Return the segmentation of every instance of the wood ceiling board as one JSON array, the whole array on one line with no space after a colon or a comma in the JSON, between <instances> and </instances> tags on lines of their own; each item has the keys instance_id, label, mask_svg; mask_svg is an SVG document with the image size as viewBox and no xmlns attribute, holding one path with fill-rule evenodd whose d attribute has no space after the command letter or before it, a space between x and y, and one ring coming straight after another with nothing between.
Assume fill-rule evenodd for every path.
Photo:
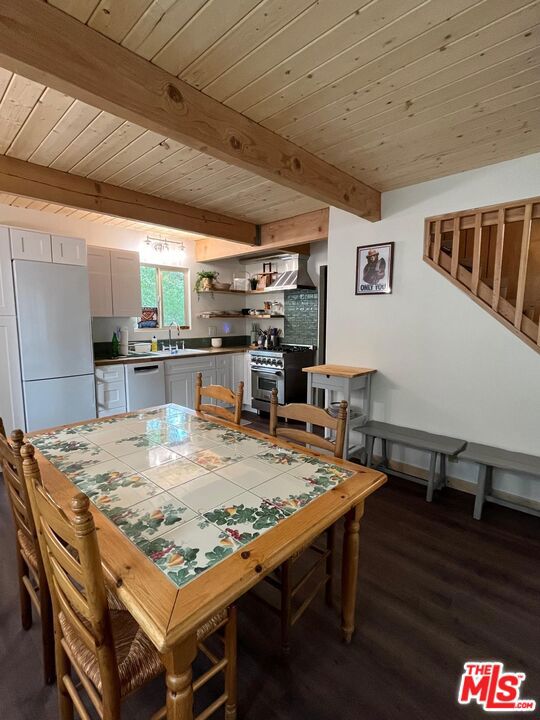
<instances>
[{"instance_id":1,"label":"wood ceiling board","mask_svg":"<svg viewBox=\"0 0 540 720\"><path fill-rule=\"evenodd\" d=\"M289 78L294 71L296 55L329 32L336 26L349 21L369 0L341 0L337 3L323 2L315 2L304 12L269 39L243 58L241 62L237 62L235 57L229 60L230 67L203 90L220 101L231 101L235 96L275 71L280 80ZM276 82L268 82L268 93L275 90Z\"/></svg>"},{"instance_id":2,"label":"wood ceiling board","mask_svg":"<svg viewBox=\"0 0 540 720\"><path fill-rule=\"evenodd\" d=\"M149 166L130 179L129 184L130 188L146 192L146 186L160 177L171 169L176 167L197 157L200 153L196 150L180 145L179 149L168 155L157 163Z\"/></svg>"},{"instance_id":3,"label":"wood ceiling board","mask_svg":"<svg viewBox=\"0 0 540 720\"><path fill-rule=\"evenodd\" d=\"M99 0L46 0L49 4L76 18L78 20L82 22L87 22L95 8L99 5Z\"/></svg>"},{"instance_id":4,"label":"wood ceiling board","mask_svg":"<svg viewBox=\"0 0 540 720\"><path fill-rule=\"evenodd\" d=\"M0 68L0 101L1 101L5 91L6 90L13 75L12 71L5 70L4 68Z\"/></svg>"},{"instance_id":5,"label":"wood ceiling board","mask_svg":"<svg viewBox=\"0 0 540 720\"><path fill-rule=\"evenodd\" d=\"M539 42L539 25L531 27L531 13L516 12L506 23L513 23L512 30L519 30L516 34L504 40L487 46L486 28L447 46L445 52L435 51L426 60L422 58L379 79L369 82L367 73L359 88L343 97L321 106L277 130L281 134L301 143L317 137L326 132L330 135L334 132L336 136L331 138L333 143L337 142L337 132L342 133L363 119L385 112L389 113L403 108L415 112L417 99L451 86L509 59L513 59L537 47ZM499 38L503 32L503 27L499 25L497 34L491 33L491 40ZM375 62L371 77L381 77ZM493 31L498 22L487 28Z\"/></svg>"},{"instance_id":6,"label":"wood ceiling board","mask_svg":"<svg viewBox=\"0 0 540 720\"><path fill-rule=\"evenodd\" d=\"M122 120L108 113L100 112L77 137L75 137L67 147L50 163L50 167L61 170L70 171L82 159L95 149L114 132L122 125Z\"/></svg>"},{"instance_id":7,"label":"wood ceiling board","mask_svg":"<svg viewBox=\"0 0 540 720\"><path fill-rule=\"evenodd\" d=\"M5 153L30 114L34 106L44 90L44 86L17 75L12 75L0 102L0 115L2 119L0 126L0 153Z\"/></svg>"},{"instance_id":8,"label":"wood ceiling board","mask_svg":"<svg viewBox=\"0 0 540 720\"><path fill-rule=\"evenodd\" d=\"M100 181L106 181L111 177L131 164L149 151L159 146L162 142L166 141L167 137L149 130L146 130L139 134L130 142L97 168L91 171L87 176Z\"/></svg>"},{"instance_id":9,"label":"wood ceiling board","mask_svg":"<svg viewBox=\"0 0 540 720\"><path fill-rule=\"evenodd\" d=\"M274 130L281 127L306 114L318 109L350 92L359 91L368 83L382 79L389 74L435 52L444 54L451 39L463 36L509 14L513 10L528 4L531 0L483 0L472 5L471 0L458 0L451 3L450 8L442 2L423 4L390 26L385 26L378 32L369 35L356 46L339 55L335 59L320 65L313 65L312 70L287 87L275 90L273 95L246 110L246 114Z\"/></svg>"},{"instance_id":10,"label":"wood ceiling board","mask_svg":"<svg viewBox=\"0 0 540 720\"><path fill-rule=\"evenodd\" d=\"M115 186L29 163L5 156L0 156L0 191L40 200L65 204L91 212L97 211L106 214L124 217L133 220L154 223L208 236L213 236L253 244L256 240L256 229L254 224L244 222L216 213L201 210Z\"/></svg>"},{"instance_id":11,"label":"wood ceiling board","mask_svg":"<svg viewBox=\"0 0 540 720\"><path fill-rule=\"evenodd\" d=\"M71 168L70 171L76 174L87 176L98 169L117 155L134 142L146 132L143 128L130 122L123 122L121 126Z\"/></svg>"},{"instance_id":12,"label":"wood ceiling board","mask_svg":"<svg viewBox=\"0 0 540 720\"><path fill-rule=\"evenodd\" d=\"M202 90L223 74L225 70L230 71L247 56L280 31L294 19L303 19L306 9L314 5L313 0L264 0L259 3L235 25L231 28L180 73L180 77L191 85ZM231 69L231 60L235 61Z\"/></svg>"},{"instance_id":13,"label":"wood ceiling board","mask_svg":"<svg viewBox=\"0 0 540 720\"><path fill-rule=\"evenodd\" d=\"M181 28L204 6L207 0L155 0L122 41L123 45L146 59L152 59L175 34Z\"/></svg>"},{"instance_id":14,"label":"wood ceiling board","mask_svg":"<svg viewBox=\"0 0 540 720\"><path fill-rule=\"evenodd\" d=\"M487 100L471 112L458 112L447 117L431 123L427 122L421 125L402 132L398 135L391 135L388 140L375 140L367 146L362 145L358 154L361 160L361 167L367 170L372 169L374 163L380 165L381 159L394 167L398 165L413 162L429 149L435 152L441 152L456 140L462 148L467 143L472 143L468 146L473 150L474 138L485 139L490 129L504 128L504 123L511 119L524 121L528 118L534 119L538 102L537 97L540 91L540 81ZM346 151L340 149L339 153L328 153L336 162L343 158L344 164L348 162ZM351 142L351 153L359 149Z\"/></svg>"},{"instance_id":15,"label":"wood ceiling board","mask_svg":"<svg viewBox=\"0 0 540 720\"><path fill-rule=\"evenodd\" d=\"M200 56L207 48L220 39L222 35L258 5L259 0L236 0L224 3L220 0L209 0L152 58L152 62L169 73L176 76Z\"/></svg>"},{"instance_id":16,"label":"wood ceiling board","mask_svg":"<svg viewBox=\"0 0 540 720\"><path fill-rule=\"evenodd\" d=\"M426 6L425 0L403 0L397 3L393 0L377 0L377 2L366 4L346 22L339 25L332 31L318 38L295 55L287 64L289 74L285 75L282 67L273 70L232 97L226 100L226 104L242 112L258 122L265 120L294 103L296 113L301 112L302 100L329 84L334 83L373 57L382 54L392 47L417 34L420 24L425 22ZM448 7L436 3L441 19L448 16ZM454 0L458 7L469 4L471 0Z\"/></svg>"},{"instance_id":17,"label":"wood ceiling board","mask_svg":"<svg viewBox=\"0 0 540 720\"><path fill-rule=\"evenodd\" d=\"M153 0L125 0L120 2L117 0L101 0L88 19L88 25L116 42L120 42L127 35L151 4Z\"/></svg>"},{"instance_id":18,"label":"wood ceiling board","mask_svg":"<svg viewBox=\"0 0 540 720\"><path fill-rule=\"evenodd\" d=\"M134 180L142 173L180 151L185 151L185 146L167 138L164 138L151 148L125 166L106 178L107 182L117 185L131 186L130 181Z\"/></svg>"},{"instance_id":19,"label":"wood ceiling board","mask_svg":"<svg viewBox=\"0 0 540 720\"><path fill-rule=\"evenodd\" d=\"M48 84L94 106L133 121L201 150L322 201L374 220L380 218L380 194L376 191L222 105L184 83L172 80L168 74L66 15L37 0L28 0L18 5L1 0L0 8L4 21L0 28L0 63L11 70L24 73L36 81L47 80Z\"/></svg>"},{"instance_id":20,"label":"wood ceiling board","mask_svg":"<svg viewBox=\"0 0 540 720\"><path fill-rule=\"evenodd\" d=\"M100 114L99 110L79 101L75 101L30 156L29 161L36 164L49 166L96 118Z\"/></svg>"},{"instance_id":21,"label":"wood ceiling board","mask_svg":"<svg viewBox=\"0 0 540 720\"><path fill-rule=\"evenodd\" d=\"M30 114L5 153L22 160L27 160L56 125L75 100L50 88L46 88L41 96L34 106ZM3 117L0 110L0 116L3 122Z\"/></svg>"},{"instance_id":22,"label":"wood ceiling board","mask_svg":"<svg viewBox=\"0 0 540 720\"><path fill-rule=\"evenodd\" d=\"M379 116L363 124L361 133L351 133L348 139L331 146L318 148L318 152L328 158L332 157L335 162L339 161L340 153L345 154L349 151L359 153L363 159L370 148L380 148L383 143L400 144L400 135L416 129L420 132L423 127L429 134L438 126L443 132L452 117L455 123L474 119L491 107L504 107L511 104L517 91L521 90L520 97L528 97L531 91L535 92L535 82L540 76L540 47L536 53L536 65L497 82L487 83L488 77L475 79L476 88L461 96L448 99L436 106L423 107L423 102L417 102L415 113L410 116L387 123Z\"/></svg>"}]
</instances>

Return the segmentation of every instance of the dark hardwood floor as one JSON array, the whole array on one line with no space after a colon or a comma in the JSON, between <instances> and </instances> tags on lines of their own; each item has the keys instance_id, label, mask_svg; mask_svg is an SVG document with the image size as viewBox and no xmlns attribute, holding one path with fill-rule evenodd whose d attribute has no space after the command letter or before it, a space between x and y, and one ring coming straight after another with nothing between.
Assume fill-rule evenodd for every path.
<instances>
[{"instance_id":1,"label":"dark hardwood floor","mask_svg":"<svg viewBox=\"0 0 540 720\"><path fill-rule=\"evenodd\" d=\"M458 705L455 698L464 661L493 659L503 661L508 668L528 673L522 696L540 700L540 522L537 518L489 505L481 522L472 520L472 497L448 489L430 506L424 500L424 488L398 479L392 479L368 501L362 527L361 570L358 592L358 630L350 647L340 641L338 613L329 611L321 600L314 603L294 630L291 655L286 661L280 654L277 618L251 595L239 602L239 717L248 720L365 720L434 720L481 718L487 715L478 707ZM57 720L56 689L42 685L40 643L37 623L28 633L20 629L11 519L3 487L0 491L0 717L6 720ZM124 718L146 720L164 698L160 679L126 702ZM528 713L532 720L539 714Z\"/></svg>"}]
</instances>

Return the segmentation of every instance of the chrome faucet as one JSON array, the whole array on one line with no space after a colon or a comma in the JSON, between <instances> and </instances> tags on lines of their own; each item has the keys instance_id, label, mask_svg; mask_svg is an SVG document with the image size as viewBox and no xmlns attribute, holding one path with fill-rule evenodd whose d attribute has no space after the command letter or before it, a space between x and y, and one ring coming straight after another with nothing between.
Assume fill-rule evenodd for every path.
<instances>
[{"instance_id":1,"label":"chrome faucet","mask_svg":"<svg viewBox=\"0 0 540 720\"><path fill-rule=\"evenodd\" d=\"M170 353L177 352L179 349L177 340L175 347L173 349L172 342L172 333L171 329L174 325L176 328L178 336L180 333L180 328L178 324L174 322L171 322L168 327L168 331L169 343L168 347L163 349L167 349ZM185 341L181 339L181 349L184 350L185 348Z\"/></svg>"}]
</instances>

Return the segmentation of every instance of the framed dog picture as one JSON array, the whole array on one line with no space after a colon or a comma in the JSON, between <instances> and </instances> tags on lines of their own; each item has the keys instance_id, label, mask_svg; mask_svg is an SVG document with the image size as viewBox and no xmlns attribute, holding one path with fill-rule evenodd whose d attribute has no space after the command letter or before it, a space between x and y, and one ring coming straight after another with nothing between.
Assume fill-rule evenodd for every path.
<instances>
[{"instance_id":1,"label":"framed dog picture","mask_svg":"<svg viewBox=\"0 0 540 720\"><path fill-rule=\"evenodd\" d=\"M388 294L392 292L393 253L394 247L394 242L384 243L357 247L356 282L355 295Z\"/></svg>"}]
</instances>

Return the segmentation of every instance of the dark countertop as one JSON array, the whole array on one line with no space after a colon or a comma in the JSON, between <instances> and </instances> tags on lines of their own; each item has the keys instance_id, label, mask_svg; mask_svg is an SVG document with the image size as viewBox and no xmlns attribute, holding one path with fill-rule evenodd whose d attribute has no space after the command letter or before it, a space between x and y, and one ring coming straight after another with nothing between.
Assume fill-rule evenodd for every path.
<instances>
[{"instance_id":1,"label":"dark countertop","mask_svg":"<svg viewBox=\"0 0 540 720\"><path fill-rule=\"evenodd\" d=\"M133 356L123 356L115 358L104 359L102 358L95 360L94 365L99 366L118 364L140 364L148 362L153 363L164 360L176 360L194 358L192 357L219 355L246 352L250 350L250 346L238 346L234 347L209 348L191 352L187 355L177 354L167 354L137 357Z\"/></svg>"}]
</instances>

